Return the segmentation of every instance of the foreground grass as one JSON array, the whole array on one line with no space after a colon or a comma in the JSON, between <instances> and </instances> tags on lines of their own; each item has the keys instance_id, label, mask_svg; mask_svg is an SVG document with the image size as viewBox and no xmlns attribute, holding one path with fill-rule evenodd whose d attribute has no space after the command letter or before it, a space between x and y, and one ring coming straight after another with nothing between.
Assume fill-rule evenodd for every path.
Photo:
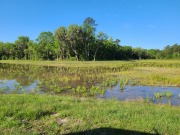
<instances>
[{"instance_id":1,"label":"foreground grass","mask_svg":"<svg viewBox=\"0 0 180 135\"><path fill-rule=\"evenodd\" d=\"M26 95L0 95L0 134L66 134L70 134L74 133L81 134L139 134L147 133L162 134L169 134L176 135L180 134L180 108L163 105L156 105L144 103L143 101L129 101L121 102L114 100L104 100L85 98L78 98L66 96L61 97L53 95Z\"/></svg>"}]
</instances>

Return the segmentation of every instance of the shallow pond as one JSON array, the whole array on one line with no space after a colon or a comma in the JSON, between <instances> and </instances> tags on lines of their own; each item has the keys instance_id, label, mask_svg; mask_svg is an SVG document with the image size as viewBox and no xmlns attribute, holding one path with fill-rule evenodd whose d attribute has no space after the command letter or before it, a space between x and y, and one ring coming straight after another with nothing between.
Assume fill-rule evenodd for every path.
<instances>
[{"instance_id":1,"label":"shallow pond","mask_svg":"<svg viewBox=\"0 0 180 135\"><path fill-rule=\"evenodd\" d=\"M105 68L98 67L92 68L93 67L87 68L77 68L55 67L36 66L28 65L18 65L0 64L0 94L19 93L17 94L26 93L30 93L41 94L45 93L56 94L66 94L80 96L94 96L98 95L97 98L114 98L120 100L132 100L141 98L150 102L156 103L169 104L179 106L180 104L180 88L174 87L170 87L166 88L162 87L138 86L125 85L122 91L118 82L123 78L117 76L109 75L105 73L110 73L119 72L119 67L116 69L112 69L107 67ZM168 97L163 95L161 98L156 98L154 94L156 92L165 93L166 91L171 92L174 96ZM102 82L105 82L105 85L101 85ZM112 84L113 87L107 87ZM114 80L112 79L117 78Z\"/></svg>"},{"instance_id":2,"label":"shallow pond","mask_svg":"<svg viewBox=\"0 0 180 135\"><path fill-rule=\"evenodd\" d=\"M176 87L161 87L153 86L155 87L149 86L129 86L131 85L125 86L123 90L120 90L120 86L119 84L113 87L109 87L106 91L103 96L96 96L99 98L112 99L117 99L122 101L123 100L138 100L142 98L143 100L147 100L150 102L161 104L169 104L173 105L178 106L180 105L180 95L179 97L180 92L180 88ZM154 94L156 93L163 93L163 96L161 97L156 98ZM167 91L172 93L173 94L171 97L167 97L165 94Z\"/></svg>"}]
</instances>

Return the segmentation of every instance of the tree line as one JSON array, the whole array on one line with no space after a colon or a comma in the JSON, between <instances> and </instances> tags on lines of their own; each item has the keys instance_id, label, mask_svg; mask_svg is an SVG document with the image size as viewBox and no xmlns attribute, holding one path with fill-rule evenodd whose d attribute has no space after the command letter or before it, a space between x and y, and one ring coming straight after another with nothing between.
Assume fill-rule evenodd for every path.
<instances>
[{"instance_id":1,"label":"tree line","mask_svg":"<svg viewBox=\"0 0 180 135\"><path fill-rule=\"evenodd\" d=\"M20 59L29 60L78 60L76 61L83 60L118 60L141 59L167 59L180 58L180 45L176 44L169 46L171 45L166 46L163 50L153 49L148 50L141 48L133 48L132 46L120 45L120 39L114 39L103 32L96 33L96 29L97 25L94 19L88 16L84 21L82 25L73 24L67 27L61 26L53 33L49 31L45 32L41 32L35 41L31 40L28 36L19 36L17 40L13 43L6 43L0 42L0 60L13 60L17 59L22 60Z\"/></svg>"}]
</instances>

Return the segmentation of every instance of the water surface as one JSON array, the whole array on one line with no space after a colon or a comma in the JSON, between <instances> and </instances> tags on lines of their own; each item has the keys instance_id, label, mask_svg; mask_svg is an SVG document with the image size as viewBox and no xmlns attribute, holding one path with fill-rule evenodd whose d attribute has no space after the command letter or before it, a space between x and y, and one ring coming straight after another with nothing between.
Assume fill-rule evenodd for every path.
<instances>
[{"instance_id":1,"label":"water surface","mask_svg":"<svg viewBox=\"0 0 180 135\"><path fill-rule=\"evenodd\" d=\"M99 95L96 97L105 99L114 98L120 100L132 100L142 98L145 100L148 98L150 102L156 103L169 104L179 106L180 104L180 98L179 96L180 92L180 88L176 87L161 87L139 86L129 86L131 85L124 86L124 90L120 90L120 84L118 83L112 87L102 87L99 85L100 89L104 89L105 93L101 93L101 90L91 89L92 87L97 85L108 79L110 82L113 78L117 78L119 76L105 74L108 73L114 73L116 69L119 73L120 69L116 68L111 69L107 67L106 68L102 67L91 67L87 68L83 67L84 68L75 67L77 68L57 67L39 66L27 65L5 64L0 64L0 94L19 93L17 94L26 93L33 93L40 94L44 93L57 94L59 95L64 94L79 96L94 96ZM170 91L173 93L173 97L169 98L164 96L161 98L155 98L154 95L155 92L164 92L166 91ZM76 89L80 86L79 90ZM82 91L83 87L85 89ZM121 77L118 78L121 79Z\"/></svg>"},{"instance_id":2,"label":"water surface","mask_svg":"<svg viewBox=\"0 0 180 135\"><path fill-rule=\"evenodd\" d=\"M168 104L170 103L172 105L179 106L180 104L180 99L179 95L180 91L180 88L176 87L169 87L147 86L129 86L131 85L125 86L123 90L120 90L120 86L118 83L117 85L113 87L109 87L106 91L103 96L97 96L99 97L107 99L117 99L122 101L123 100L134 100L142 98L142 99L146 100L148 98L149 101L154 103L163 104ZM169 91L173 93L173 96L169 98L170 97L164 96L160 98L156 98L154 95L155 92L159 92L166 93L164 92Z\"/></svg>"}]
</instances>

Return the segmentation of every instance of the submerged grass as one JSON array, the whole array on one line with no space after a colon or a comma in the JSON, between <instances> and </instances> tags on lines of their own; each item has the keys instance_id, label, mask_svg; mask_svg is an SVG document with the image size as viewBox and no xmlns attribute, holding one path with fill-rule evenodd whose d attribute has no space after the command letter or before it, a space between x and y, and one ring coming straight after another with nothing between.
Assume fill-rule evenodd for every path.
<instances>
[{"instance_id":1,"label":"submerged grass","mask_svg":"<svg viewBox=\"0 0 180 135\"><path fill-rule=\"evenodd\" d=\"M159 134L176 135L180 134L180 107L172 107L165 105L155 105L141 101L128 101L122 102L115 100L102 100L90 98L78 98L67 96L39 95L29 95L23 94L21 95L0 95L0 134L65 134L71 133L84 134L106 134L104 129L108 129L109 134L115 134L119 133L123 134L142 133L150 133ZM98 128L98 133L95 132Z\"/></svg>"}]
</instances>

